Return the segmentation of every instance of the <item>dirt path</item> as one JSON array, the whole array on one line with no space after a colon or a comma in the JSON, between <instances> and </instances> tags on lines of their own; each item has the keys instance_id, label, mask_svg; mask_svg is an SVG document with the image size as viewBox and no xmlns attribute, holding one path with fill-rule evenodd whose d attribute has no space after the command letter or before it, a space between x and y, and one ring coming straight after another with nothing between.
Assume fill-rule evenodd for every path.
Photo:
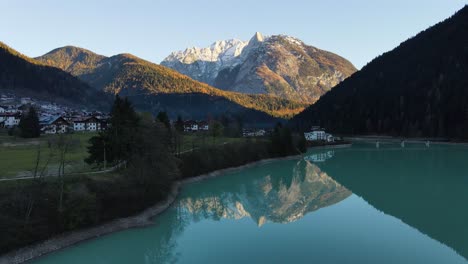
<instances>
[{"instance_id":1,"label":"dirt path","mask_svg":"<svg viewBox=\"0 0 468 264\"><path fill-rule=\"evenodd\" d=\"M18 143L14 143L6 142L1 144L2 147L15 147L22 146L35 145L39 145L41 142L37 140L33 141L30 141Z\"/></svg>"},{"instance_id":2,"label":"dirt path","mask_svg":"<svg viewBox=\"0 0 468 264\"><path fill-rule=\"evenodd\" d=\"M194 148L180 152L179 154L182 154L194 151L195 150L200 149L200 147L195 147L197 148ZM220 146L225 145L230 143L228 142L223 142L223 143L218 146Z\"/></svg>"},{"instance_id":3,"label":"dirt path","mask_svg":"<svg viewBox=\"0 0 468 264\"><path fill-rule=\"evenodd\" d=\"M173 185L169 194L166 200L155 205L134 216L125 218L117 219L105 224L95 227L63 234L56 237L34 245L11 252L0 257L0 264L17 264L32 260L53 252L59 250L69 247L78 243L105 235L131 228L139 228L148 226L153 224L153 218L166 210L176 199L182 185L216 177L229 173L260 165L282 160L286 160L297 159L303 155L297 155L280 158L267 159L251 163L237 167L227 168L177 182Z\"/></svg>"},{"instance_id":4,"label":"dirt path","mask_svg":"<svg viewBox=\"0 0 468 264\"><path fill-rule=\"evenodd\" d=\"M114 171L119 168L123 166L124 163L120 163L108 169L104 170L95 171L87 172L67 173L66 172L65 176L82 175L97 174L101 174ZM24 180L33 179L36 177L32 176L22 176L24 177L18 176L20 177L4 178L0 179L0 182L5 181L9 181ZM56 177L59 175L57 174L47 174L42 177Z\"/></svg>"}]
</instances>

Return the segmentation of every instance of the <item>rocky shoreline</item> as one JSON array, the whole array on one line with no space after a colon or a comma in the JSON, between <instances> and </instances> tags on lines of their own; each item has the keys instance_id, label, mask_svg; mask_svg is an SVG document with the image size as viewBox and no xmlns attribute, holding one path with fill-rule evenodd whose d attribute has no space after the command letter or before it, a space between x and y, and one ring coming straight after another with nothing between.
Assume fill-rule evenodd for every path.
<instances>
[{"instance_id":1,"label":"rocky shoreline","mask_svg":"<svg viewBox=\"0 0 468 264\"><path fill-rule=\"evenodd\" d=\"M165 201L160 202L137 215L118 219L112 221L98 226L86 229L65 233L37 244L22 248L6 254L0 257L0 264L18 264L33 260L51 253L77 244L89 240L113 233L131 228L142 228L153 224L152 219L160 214L170 207L177 197L181 187L185 184L196 182L220 176L229 173L260 165L282 160L288 160L297 159L303 155L295 155L286 157L266 159L246 164L241 166L228 168L219 170L206 174L178 181L172 187ZM339 146L330 146L334 148Z\"/></svg>"},{"instance_id":2,"label":"rocky shoreline","mask_svg":"<svg viewBox=\"0 0 468 264\"><path fill-rule=\"evenodd\" d=\"M165 201L160 202L153 206L134 216L117 219L98 226L86 229L65 233L37 244L22 248L0 256L0 264L19 264L39 258L48 254L95 238L132 228L141 228L149 226L153 224L152 219L162 213L171 206L176 199L180 191L181 187L185 184L201 181L207 179L214 178L229 173L260 165L282 160L288 160L297 159L303 155L295 155L286 157L266 159L250 163L240 166L223 169L195 177L184 179L174 183ZM359 141L378 140L395 140L395 138L387 137L356 137L347 139ZM352 143L317 146L311 147L315 149L328 148L343 148L350 147ZM468 143L464 142L431 141L432 144L468 146Z\"/></svg>"}]
</instances>

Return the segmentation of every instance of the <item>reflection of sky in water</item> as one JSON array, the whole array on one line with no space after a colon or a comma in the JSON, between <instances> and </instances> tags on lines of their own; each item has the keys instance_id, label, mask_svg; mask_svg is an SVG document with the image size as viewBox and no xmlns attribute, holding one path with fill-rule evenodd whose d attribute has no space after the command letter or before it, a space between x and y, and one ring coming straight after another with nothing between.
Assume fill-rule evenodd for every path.
<instances>
[{"instance_id":1,"label":"reflection of sky in water","mask_svg":"<svg viewBox=\"0 0 468 264\"><path fill-rule=\"evenodd\" d=\"M128 230L84 243L41 259L39 263L266 263L466 263L466 259L456 253L467 256L467 221L466 203L468 195L464 190L468 183L467 149L435 146L427 149L408 146L404 149L391 147L378 149L364 145L352 148L331 150L312 150L302 159L276 162L247 169L220 177L187 185L173 206L155 219L155 225L148 228Z\"/></svg>"}]
</instances>

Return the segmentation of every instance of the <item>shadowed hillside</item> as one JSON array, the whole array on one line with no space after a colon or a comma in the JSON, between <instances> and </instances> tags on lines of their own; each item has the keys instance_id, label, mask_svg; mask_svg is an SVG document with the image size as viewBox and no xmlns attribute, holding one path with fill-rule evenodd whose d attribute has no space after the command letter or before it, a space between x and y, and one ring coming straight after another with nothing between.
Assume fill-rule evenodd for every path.
<instances>
[{"instance_id":1,"label":"shadowed hillside","mask_svg":"<svg viewBox=\"0 0 468 264\"><path fill-rule=\"evenodd\" d=\"M294 118L292 124L301 129L308 129L312 125L321 125L336 133L355 134L381 134L399 136L410 136L445 137L467 139L468 123L468 7L465 7L450 18L420 33L413 38L406 41L393 50L378 57L369 64L326 94L316 103Z\"/></svg>"},{"instance_id":2,"label":"shadowed hillside","mask_svg":"<svg viewBox=\"0 0 468 264\"><path fill-rule=\"evenodd\" d=\"M68 71L98 90L103 90L108 93L129 96L135 105L142 106L146 109L152 109L154 105L148 105L144 103L153 100L152 96L164 94L180 95L197 94L211 97L224 98L227 104L238 104L241 107L263 112L276 117L290 117L304 109L305 105L303 104L267 95L250 95L220 90L199 82L168 68L144 60L129 54L121 54L107 58L83 49L71 47L65 47L54 50L37 59L48 64ZM164 102L160 102L159 109L165 109ZM196 111L209 111L204 108L197 108ZM227 105L227 109L235 107ZM216 112L212 115L221 114Z\"/></svg>"},{"instance_id":3,"label":"shadowed hillside","mask_svg":"<svg viewBox=\"0 0 468 264\"><path fill-rule=\"evenodd\" d=\"M32 96L57 102L77 104L90 107L107 108L109 105L110 99L102 93L95 90L85 83L68 73L59 69L45 65L33 59L27 57L14 50L3 43L0 42L0 89L11 91L21 95Z\"/></svg>"}]
</instances>

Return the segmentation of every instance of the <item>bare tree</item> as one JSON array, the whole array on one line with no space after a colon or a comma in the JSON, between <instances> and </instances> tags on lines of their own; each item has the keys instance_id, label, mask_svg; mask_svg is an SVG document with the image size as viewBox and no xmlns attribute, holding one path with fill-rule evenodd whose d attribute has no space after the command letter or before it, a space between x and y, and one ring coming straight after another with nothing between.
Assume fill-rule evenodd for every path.
<instances>
[{"instance_id":1,"label":"bare tree","mask_svg":"<svg viewBox=\"0 0 468 264\"><path fill-rule=\"evenodd\" d=\"M63 200L64 184L65 168L66 154L68 153L69 147L71 140L65 136L61 135L60 137L57 145L59 158L58 177L60 185L59 204L58 211L61 215L63 212Z\"/></svg>"},{"instance_id":2,"label":"bare tree","mask_svg":"<svg viewBox=\"0 0 468 264\"><path fill-rule=\"evenodd\" d=\"M182 136L181 132L178 131L174 129L174 131L172 133L174 145L173 143L173 152L175 156L179 156L181 151Z\"/></svg>"},{"instance_id":3,"label":"bare tree","mask_svg":"<svg viewBox=\"0 0 468 264\"><path fill-rule=\"evenodd\" d=\"M31 191L26 195L27 199L26 211L25 216L25 223L28 224L36 202L41 196L43 184L43 180L46 173L47 168L53 156L53 152L51 150L42 168L40 168L41 158L42 154L41 149L41 144L38 144L38 148L36 154L36 159L35 166L33 170L32 187Z\"/></svg>"}]
</instances>

